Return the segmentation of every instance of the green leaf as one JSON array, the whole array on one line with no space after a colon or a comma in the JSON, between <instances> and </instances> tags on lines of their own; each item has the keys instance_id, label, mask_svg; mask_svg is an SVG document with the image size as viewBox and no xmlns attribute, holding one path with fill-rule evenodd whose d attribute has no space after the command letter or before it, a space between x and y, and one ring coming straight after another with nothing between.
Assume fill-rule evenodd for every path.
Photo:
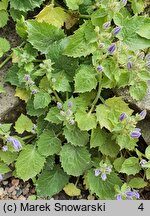
<instances>
[{"instance_id":1,"label":"green leaf","mask_svg":"<svg viewBox=\"0 0 150 216\"><path fill-rule=\"evenodd\" d=\"M136 14L140 13L144 11L144 5L145 7L144 2L144 0L137 0L139 1L135 0L129 0L131 3L131 7L134 13L135 14Z\"/></svg>"},{"instance_id":2,"label":"green leaf","mask_svg":"<svg viewBox=\"0 0 150 216\"><path fill-rule=\"evenodd\" d=\"M4 174L12 170L6 165L7 164L1 163L0 166L0 174Z\"/></svg>"},{"instance_id":3,"label":"green leaf","mask_svg":"<svg viewBox=\"0 0 150 216\"><path fill-rule=\"evenodd\" d=\"M79 128L84 131L84 130L89 131L91 129L96 128L97 125L96 118L95 114L87 113L84 111L80 110L79 109L75 115L75 119L77 122Z\"/></svg>"},{"instance_id":4,"label":"green leaf","mask_svg":"<svg viewBox=\"0 0 150 216\"><path fill-rule=\"evenodd\" d=\"M120 157L116 159L115 158L114 164L113 162L114 167L117 172L120 172L122 165L125 160L125 158L124 157Z\"/></svg>"},{"instance_id":5,"label":"green leaf","mask_svg":"<svg viewBox=\"0 0 150 216\"><path fill-rule=\"evenodd\" d=\"M40 7L40 6L44 0L27 0L23 1L17 0L11 0L10 3L11 7L15 9L19 9L21 11L27 11L32 10L36 7Z\"/></svg>"},{"instance_id":6,"label":"green leaf","mask_svg":"<svg viewBox=\"0 0 150 216\"><path fill-rule=\"evenodd\" d=\"M80 5L85 1L81 0L65 0L67 5L69 9L74 10L78 10L79 9L79 5Z\"/></svg>"},{"instance_id":7,"label":"green leaf","mask_svg":"<svg viewBox=\"0 0 150 216\"><path fill-rule=\"evenodd\" d=\"M77 92L82 93L91 91L91 90L96 88L97 84L96 73L93 67L89 65L81 65L79 69L78 69L74 79L75 81L75 92Z\"/></svg>"},{"instance_id":8,"label":"green leaf","mask_svg":"<svg viewBox=\"0 0 150 216\"><path fill-rule=\"evenodd\" d=\"M129 91L130 95L134 98L133 99L141 101L143 99L147 92L148 87L146 82L142 81L140 82L136 82L135 85L131 86L130 86Z\"/></svg>"},{"instance_id":9,"label":"green leaf","mask_svg":"<svg viewBox=\"0 0 150 216\"><path fill-rule=\"evenodd\" d=\"M38 116L38 117L44 114L45 114L45 113L47 110L47 108L41 109L43 108L39 109L36 109L34 108L33 97L29 99L27 103L26 110L27 108L27 114L31 116Z\"/></svg>"},{"instance_id":10,"label":"green leaf","mask_svg":"<svg viewBox=\"0 0 150 216\"><path fill-rule=\"evenodd\" d=\"M148 24L145 24L142 26L141 27L138 31L135 32L142 37L149 39L150 39L150 33L149 35L150 29L150 24L146 23Z\"/></svg>"},{"instance_id":11,"label":"green leaf","mask_svg":"<svg viewBox=\"0 0 150 216\"><path fill-rule=\"evenodd\" d=\"M75 196L79 196L81 194L81 190L76 187L77 186L72 183L68 183L63 189L67 195L71 196L71 197Z\"/></svg>"},{"instance_id":12,"label":"green leaf","mask_svg":"<svg viewBox=\"0 0 150 216\"><path fill-rule=\"evenodd\" d=\"M37 93L36 93L34 97L34 101L33 104L34 102L34 107L35 109L39 109L47 107L51 101L51 99L50 95L46 92L41 91Z\"/></svg>"},{"instance_id":13,"label":"green leaf","mask_svg":"<svg viewBox=\"0 0 150 216\"><path fill-rule=\"evenodd\" d=\"M149 180L150 178L150 168L148 169L146 169L145 173L146 171L146 179Z\"/></svg>"},{"instance_id":14,"label":"green leaf","mask_svg":"<svg viewBox=\"0 0 150 216\"><path fill-rule=\"evenodd\" d=\"M18 155L17 152L12 152L6 151L8 152L2 152L4 151L0 150L0 158L4 163L8 165L15 161Z\"/></svg>"},{"instance_id":15,"label":"green leaf","mask_svg":"<svg viewBox=\"0 0 150 216\"><path fill-rule=\"evenodd\" d=\"M132 188L140 189L146 187L147 186L147 182L145 182L143 178L137 177L138 178L134 178L129 181L128 185Z\"/></svg>"},{"instance_id":16,"label":"green leaf","mask_svg":"<svg viewBox=\"0 0 150 216\"><path fill-rule=\"evenodd\" d=\"M147 24L149 25L150 23L150 19L143 16L133 16L132 18L128 18L128 17L125 19L124 20L121 32L116 36L120 39L128 46L128 49L135 51L133 50L137 50L147 48L150 46L150 40L147 39L143 37L140 37L137 33L140 28L144 25Z\"/></svg>"},{"instance_id":17,"label":"green leaf","mask_svg":"<svg viewBox=\"0 0 150 216\"><path fill-rule=\"evenodd\" d=\"M53 170L55 163L55 155L51 156L49 156L46 160L46 162L44 168L42 169L47 170L49 170L47 171Z\"/></svg>"},{"instance_id":18,"label":"green leaf","mask_svg":"<svg viewBox=\"0 0 150 216\"><path fill-rule=\"evenodd\" d=\"M94 26L92 25L91 21L87 21L82 25L81 25L79 29L75 31L74 35L68 37L69 41L68 44L65 49L64 54L68 56L75 57L73 58L84 56L84 57L91 54L92 53L96 50L96 34L94 30Z\"/></svg>"},{"instance_id":19,"label":"green leaf","mask_svg":"<svg viewBox=\"0 0 150 216\"><path fill-rule=\"evenodd\" d=\"M101 128L95 128L97 129L93 129L92 132L91 136L90 145L91 149L93 147L99 147L99 152L100 150L102 154L108 156L112 157L116 157L119 152L119 148L120 149L118 145L116 144L114 140L112 140L112 136L105 131L100 129Z\"/></svg>"},{"instance_id":20,"label":"green leaf","mask_svg":"<svg viewBox=\"0 0 150 216\"><path fill-rule=\"evenodd\" d=\"M59 29L56 27L47 23L40 23L34 20L35 21L28 21L27 24L28 40L37 50L41 51L41 52L46 54L46 53L50 52L52 44L56 43L55 44L63 38L64 38L64 34L63 30Z\"/></svg>"},{"instance_id":21,"label":"green leaf","mask_svg":"<svg viewBox=\"0 0 150 216\"><path fill-rule=\"evenodd\" d=\"M59 118L58 116L60 115L60 110L56 107L52 107L51 109L50 107L49 113L48 111L46 118L45 116L45 120L46 120L52 123L59 124L62 122Z\"/></svg>"},{"instance_id":22,"label":"green leaf","mask_svg":"<svg viewBox=\"0 0 150 216\"><path fill-rule=\"evenodd\" d=\"M145 154L146 158L150 160L150 146L148 146L145 151Z\"/></svg>"},{"instance_id":23,"label":"green leaf","mask_svg":"<svg viewBox=\"0 0 150 216\"><path fill-rule=\"evenodd\" d=\"M113 127L117 124L118 124L118 120L121 113L124 112L129 115L131 115L133 111L128 106L128 104L123 101L122 97L114 97L107 99L105 102L105 104L101 104L97 106L96 111L97 122L98 120L102 129L104 127L106 128L111 131L112 131ZM114 120L112 117L114 117L115 116Z\"/></svg>"},{"instance_id":24,"label":"green leaf","mask_svg":"<svg viewBox=\"0 0 150 216\"><path fill-rule=\"evenodd\" d=\"M134 150L135 146L137 146L136 141L137 143L137 140L132 138L130 135L126 134L119 134L121 135L117 135L116 140L116 141L120 147L121 149L125 149L123 148L130 150Z\"/></svg>"},{"instance_id":25,"label":"green leaf","mask_svg":"<svg viewBox=\"0 0 150 216\"><path fill-rule=\"evenodd\" d=\"M24 39L28 38L27 37L27 29L26 22L24 16L23 16L19 19L17 19L16 27L16 31L18 35Z\"/></svg>"},{"instance_id":26,"label":"green leaf","mask_svg":"<svg viewBox=\"0 0 150 216\"><path fill-rule=\"evenodd\" d=\"M68 182L69 178L69 177L59 166L55 166L53 170L52 171L44 170L39 177L36 183L36 189L39 196L47 196L51 197L56 194L60 192Z\"/></svg>"},{"instance_id":27,"label":"green leaf","mask_svg":"<svg viewBox=\"0 0 150 216\"><path fill-rule=\"evenodd\" d=\"M84 147L73 146L69 144L65 144L62 148L62 149L60 153L60 158L61 164L64 170L68 175L79 176L81 175L89 168L91 160L90 159L90 155L86 148Z\"/></svg>"},{"instance_id":28,"label":"green leaf","mask_svg":"<svg viewBox=\"0 0 150 216\"><path fill-rule=\"evenodd\" d=\"M68 127L65 127L64 130L63 135L64 133L65 137L69 143L70 143L75 146L84 146L88 143L89 137L88 132L84 131L82 131L76 126L72 126Z\"/></svg>"},{"instance_id":29,"label":"green leaf","mask_svg":"<svg viewBox=\"0 0 150 216\"><path fill-rule=\"evenodd\" d=\"M102 27L103 23L107 22L107 17L108 11L107 13L106 9L102 8L100 8L98 9L91 14L91 20L93 25L100 27Z\"/></svg>"},{"instance_id":30,"label":"green leaf","mask_svg":"<svg viewBox=\"0 0 150 216\"><path fill-rule=\"evenodd\" d=\"M89 187L89 189L93 195L94 192L99 198L99 199L104 200L114 200L115 198L116 193L114 187L116 185L122 186L121 185L121 181L119 177L114 173L109 174L111 175L107 175L107 177L106 181L103 181L98 175L97 178L94 174L94 170L92 169L88 171L87 176L86 176Z\"/></svg>"},{"instance_id":31,"label":"green leaf","mask_svg":"<svg viewBox=\"0 0 150 216\"><path fill-rule=\"evenodd\" d=\"M7 10L8 4L8 0L1 0L0 5L0 10Z\"/></svg>"},{"instance_id":32,"label":"green leaf","mask_svg":"<svg viewBox=\"0 0 150 216\"><path fill-rule=\"evenodd\" d=\"M19 70L19 66L18 68L17 64L13 64L13 65L8 71L6 74L5 79L5 81L11 83L11 84L16 86L20 86L19 81L17 74Z\"/></svg>"},{"instance_id":33,"label":"green leaf","mask_svg":"<svg viewBox=\"0 0 150 216\"><path fill-rule=\"evenodd\" d=\"M53 89L59 92L68 92L66 91L70 92L71 91L71 87L70 86L69 81L64 71L61 71L55 74L53 74L53 78L56 80L53 84Z\"/></svg>"},{"instance_id":34,"label":"green leaf","mask_svg":"<svg viewBox=\"0 0 150 216\"><path fill-rule=\"evenodd\" d=\"M0 135L4 135L8 132L9 132L12 124L0 124Z\"/></svg>"},{"instance_id":35,"label":"green leaf","mask_svg":"<svg viewBox=\"0 0 150 216\"><path fill-rule=\"evenodd\" d=\"M45 158L39 154L40 153L36 150L35 146L29 145L27 145L21 152L18 158L17 157L16 168L17 176L25 181L26 181L31 178L35 177L41 171L44 166L45 160Z\"/></svg>"},{"instance_id":36,"label":"green leaf","mask_svg":"<svg viewBox=\"0 0 150 216\"><path fill-rule=\"evenodd\" d=\"M0 10L0 18L1 16L0 21L0 28L4 27L6 25L9 18L8 17L8 12L5 10Z\"/></svg>"},{"instance_id":37,"label":"green leaf","mask_svg":"<svg viewBox=\"0 0 150 216\"><path fill-rule=\"evenodd\" d=\"M130 157L124 161L121 168L120 172L125 173L128 175L135 175L136 173L140 173L138 172L142 169L141 168L139 164L139 159L135 157Z\"/></svg>"},{"instance_id":38,"label":"green leaf","mask_svg":"<svg viewBox=\"0 0 150 216\"><path fill-rule=\"evenodd\" d=\"M15 123L15 127L14 127L17 133L18 132L20 134L21 134L25 131L31 132L32 128L33 128L33 124L31 120L26 116L23 114L22 113Z\"/></svg>"},{"instance_id":39,"label":"green leaf","mask_svg":"<svg viewBox=\"0 0 150 216\"><path fill-rule=\"evenodd\" d=\"M0 37L0 57L2 57L4 53L8 51L10 48L10 46L9 41L4 38Z\"/></svg>"},{"instance_id":40,"label":"green leaf","mask_svg":"<svg viewBox=\"0 0 150 216\"><path fill-rule=\"evenodd\" d=\"M53 25L60 28L61 27L63 26L66 19L67 19L68 15L61 7L54 7L54 5L52 4L50 5L49 5L43 8L43 10L37 15L36 16L36 20L39 22L45 22Z\"/></svg>"},{"instance_id":41,"label":"green leaf","mask_svg":"<svg viewBox=\"0 0 150 216\"><path fill-rule=\"evenodd\" d=\"M57 154L60 152L61 148L61 141L58 139L53 131L45 130L40 136L40 137L37 142L39 153L45 156L47 156Z\"/></svg>"}]
</instances>

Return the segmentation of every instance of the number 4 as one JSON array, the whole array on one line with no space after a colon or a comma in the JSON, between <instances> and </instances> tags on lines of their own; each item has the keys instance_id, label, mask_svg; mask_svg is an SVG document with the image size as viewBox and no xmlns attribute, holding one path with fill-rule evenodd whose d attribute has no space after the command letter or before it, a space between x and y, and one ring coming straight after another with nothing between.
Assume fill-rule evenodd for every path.
<instances>
[{"instance_id":1,"label":"number 4","mask_svg":"<svg viewBox=\"0 0 150 216\"><path fill-rule=\"evenodd\" d=\"M144 209L143 203L141 203L138 208L139 210L143 211Z\"/></svg>"}]
</instances>

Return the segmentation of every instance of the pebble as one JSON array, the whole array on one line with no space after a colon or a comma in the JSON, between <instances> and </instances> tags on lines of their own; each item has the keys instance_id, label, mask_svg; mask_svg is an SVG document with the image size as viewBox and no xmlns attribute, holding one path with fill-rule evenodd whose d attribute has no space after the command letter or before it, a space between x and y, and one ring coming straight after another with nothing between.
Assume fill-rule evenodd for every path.
<instances>
[{"instance_id":1,"label":"pebble","mask_svg":"<svg viewBox=\"0 0 150 216\"><path fill-rule=\"evenodd\" d=\"M15 187L13 186L8 189L8 193L12 193L15 189Z\"/></svg>"},{"instance_id":2,"label":"pebble","mask_svg":"<svg viewBox=\"0 0 150 216\"><path fill-rule=\"evenodd\" d=\"M3 184L4 186L8 184L8 181L3 181Z\"/></svg>"},{"instance_id":3,"label":"pebble","mask_svg":"<svg viewBox=\"0 0 150 216\"><path fill-rule=\"evenodd\" d=\"M22 195L18 197L18 200L26 200L26 198Z\"/></svg>"},{"instance_id":4,"label":"pebble","mask_svg":"<svg viewBox=\"0 0 150 216\"><path fill-rule=\"evenodd\" d=\"M13 186L18 186L19 184L19 179L13 179L11 182Z\"/></svg>"},{"instance_id":5,"label":"pebble","mask_svg":"<svg viewBox=\"0 0 150 216\"><path fill-rule=\"evenodd\" d=\"M4 190L1 186L0 191L0 196L2 196L4 194Z\"/></svg>"}]
</instances>

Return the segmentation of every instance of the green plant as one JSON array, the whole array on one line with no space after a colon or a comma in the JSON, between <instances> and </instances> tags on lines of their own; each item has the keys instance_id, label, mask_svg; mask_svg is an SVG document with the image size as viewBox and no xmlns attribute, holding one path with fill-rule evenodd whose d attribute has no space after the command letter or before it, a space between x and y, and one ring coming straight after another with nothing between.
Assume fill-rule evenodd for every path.
<instances>
[{"instance_id":1,"label":"green plant","mask_svg":"<svg viewBox=\"0 0 150 216\"><path fill-rule=\"evenodd\" d=\"M3 145L0 155L1 162L0 173L3 174L10 171L10 164L14 169L13 174L24 181L36 177L36 188L39 196L52 196L62 190L69 182L70 176L78 177L83 176L85 188L89 190L91 194L95 194L98 199L132 199L139 198L138 192L133 190L145 187L150 177L150 154L149 145L145 150L145 154L139 151L137 142L142 133L136 126L137 122L145 118L146 114L145 110L138 114L133 115L133 110L123 101L122 97L107 97L108 89L127 87L131 96L137 100L142 100L147 91L147 82L150 78L149 69L149 55L150 38L147 32L147 28L150 24L150 18L136 15L132 16L125 6L127 1L107 0L96 0L76 1L66 0L63 8L58 2L47 5L32 19L26 19L22 16L16 23L16 31L24 42L21 47L13 48L11 56L13 65L6 75L6 80L16 87L16 96L25 101L27 114L21 114L15 124L0 124L0 133ZM39 6L44 1L28 1L20 3L16 0L11 0L10 4L14 11L18 8L25 12ZM135 5L132 0L132 6L134 13L142 12ZM9 133L12 126L15 130L17 135ZM140 1L142 5L144 10L144 2Z\"/></svg>"}]
</instances>

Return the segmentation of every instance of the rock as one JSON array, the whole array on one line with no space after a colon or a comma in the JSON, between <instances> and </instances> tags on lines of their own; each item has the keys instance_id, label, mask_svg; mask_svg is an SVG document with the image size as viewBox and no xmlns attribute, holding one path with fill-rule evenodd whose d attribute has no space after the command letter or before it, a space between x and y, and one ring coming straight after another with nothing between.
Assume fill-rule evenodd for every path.
<instances>
[{"instance_id":1,"label":"rock","mask_svg":"<svg viewBox=\"0 0 150 216\"><path fill-rule=\"evenodd\" d=\"M5 84L4 89L5 89L5 93L0 94L0 117L3 122L3 119L6 114L6 113L11 112L11 109L18 105L19 101L19 99L18 98L14 96L15 92L13 87L7 84ZM1 30L1 37L3 37L7 39L10 42L11 46L11 47L15 47L21 43L21 42L15 31L15 27L13 22L11 21L9 21L7 26L2 29ZM11 66L11 61L7 62L4 67L0 68L0 83L3 84L4 84L4 78L8 70ZM4 59L3 57L1 62L5 60L6 56Z\"/></svg>"},{"instance_id":2,"label":"rock","mask_svg":"<svg viewBox=\"0 0 150 216\"><path fill-rule=\"evenodd\" d=\"M18 197L18 200L26 200L26 198L22 195Z\"/></svg>"},{"instance_id":3,"label":"rock","mask_svg":"<svg viewBox=\"0 0 150 216\"><path fill-rule=\"evenodd\" d=\"M19 184L19 179L13 179L11 182L12 185L14 186L18 186Z\"/></svg>"},{"instance_id":4,"label":"rock","mask_svg":"<svg viewBox=\"0 0 150 216\"><path fill-rule=\"evenodd\" d=\"M0 191L0 196L3 196L4 192L4 190L1 186Z\"/></svg>"},{"instance_id":5,"label":"rock","mask_svg":"<svg viewBox=\"0 0 150 216\"><path fill-rule=\"evenodd\" d=\"M8 189L8 193L12 193L15 189L15 187L13 186Z\"/></svg>"},{"instance_id":6,"label":"rock","mask_svg":"<svg viewBox=\"0 0 150 216\"><path fill-rule=\"evenodd\" d=\"M3 181L3 185L6 186L8 183L8 181Z\"/></svg>"},{"instance_id":7,"label":"rock","mask_svg":"<svg viewBox=\"0 0 150 216\"><path fill-rule=\"evenodd\" d=\"M148 118L147 118L143 120L138 123L137 127L141 129L142 133L142 136L144 140L147 144L148 145L150 145L150 131L149 133L150 127L150 119Z\"/></svg>"},{"instance_id":8,"label":"rock","mask_svg":"<svg viewBox=\"0 0 150 216\"><path fill-rule=\"evenodd\" d=\"M114 92L117 96L122 96L125 101L130 104L130 106L134 109L138 111L141 111L146 109L147 110L147 114L150 118L150 81L148 81L148 89L147 93L145 97L142 101L137 101L132 99L132 98L129 94L128 90L125 88L115 89Z\"/></svg>"}]
</instances>

